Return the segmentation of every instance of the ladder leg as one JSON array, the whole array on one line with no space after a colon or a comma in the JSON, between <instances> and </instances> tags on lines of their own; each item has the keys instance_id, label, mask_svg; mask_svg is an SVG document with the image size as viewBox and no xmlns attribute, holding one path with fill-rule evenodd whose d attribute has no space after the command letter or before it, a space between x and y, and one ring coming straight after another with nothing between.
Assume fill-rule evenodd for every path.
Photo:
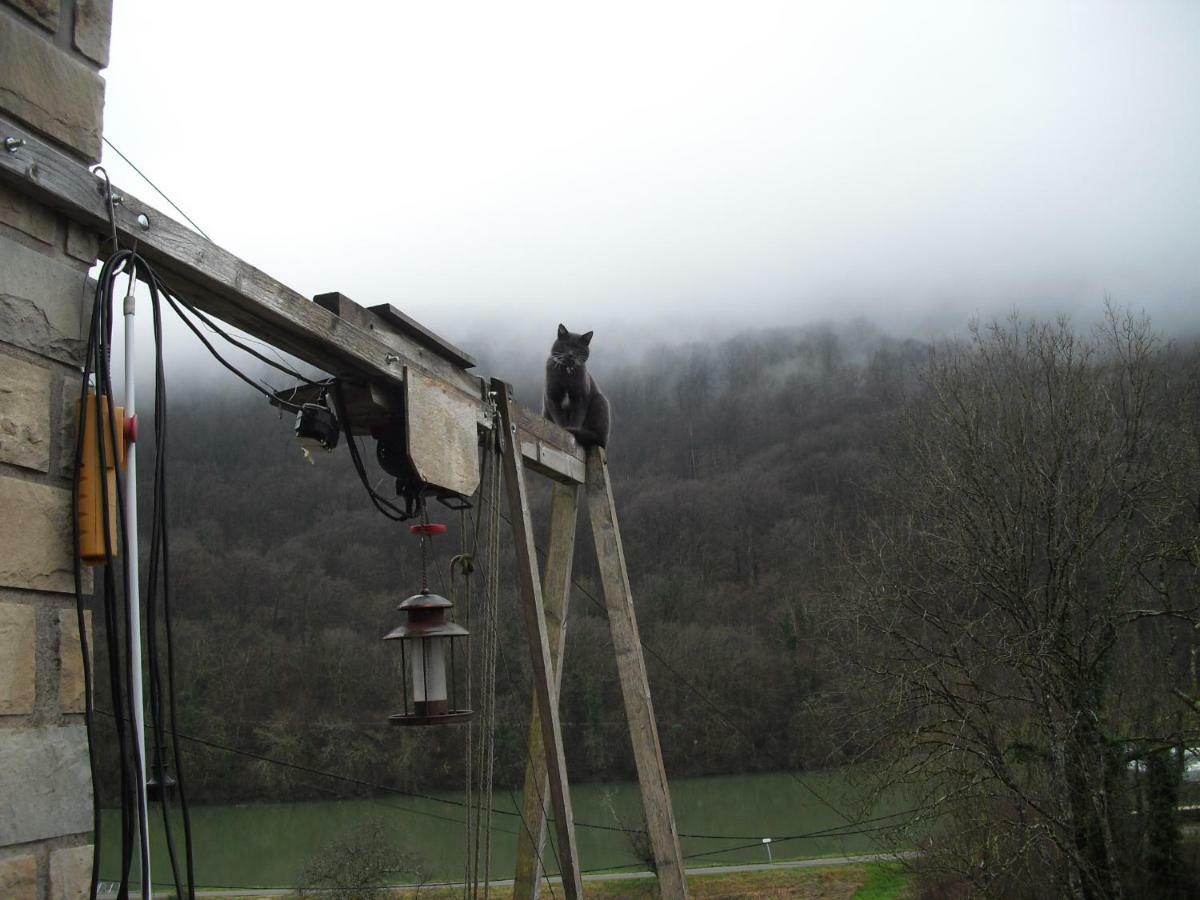
<instances>
[{"instance_id":1,"label":"ladder leg","mask_svg":"<svg viewBox=\"0 0 1200 900\"><path fill-rule=\"evenodd\" d=\"M517 443L516 410L510 385L498 379L492 379L492 388L496 394L506 444L503 465L517 560L517 572L531 658L531 670L542 735L551 798L558 838L558 858L565 895L572 900L583 895L574 824L557 703L557 692L543 605L542 590L521 452Z\"/></svg>"},{"instance_id":2,"label":"ladder leg","mask_svg":"<svg viewBox=\"0 0 1200 900\"><path fill-rule=\"evenodd\" d=\"M601 447L588 450L586 474L589 511L625 707L661 895L672 900L688 897L686 877L654 715L628 575L621 540L605 452Z\"/></svg>"},{"instance_id":3,"label":"ladder leg","mask_svg":"<svg viewBox=\"0 0 1200 900\"><path fill-rule=\"evenodd\" d=\"M565 639L577 518L581 486L555 483L551 501L549 545L543 578L543 600L557 696L561 685L563 648ZM545 844L546 820L544 802L549 790L545 753L536 699L531 712L528 742L528 761L522 795L523 825L518 836L517 859L513 900L536 900L540 895Z\"/></svg>"}]
</instances>

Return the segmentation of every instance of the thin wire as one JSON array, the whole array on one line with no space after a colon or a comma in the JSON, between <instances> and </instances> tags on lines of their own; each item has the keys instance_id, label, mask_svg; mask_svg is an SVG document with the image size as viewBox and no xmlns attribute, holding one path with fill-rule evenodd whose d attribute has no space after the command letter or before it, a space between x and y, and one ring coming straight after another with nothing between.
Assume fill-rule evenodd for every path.
<instances>
[{"instance_id":1,"label":"thin wire","mask_svg":"<svg viewBox=\"0 0 1200 900\"><path fill-rule=\"evenodd\" d=\"M161 189L107 137L103 137L104 142L150 186L204 237L211 241L209 235Z\"/></svg>"}]
</instances>

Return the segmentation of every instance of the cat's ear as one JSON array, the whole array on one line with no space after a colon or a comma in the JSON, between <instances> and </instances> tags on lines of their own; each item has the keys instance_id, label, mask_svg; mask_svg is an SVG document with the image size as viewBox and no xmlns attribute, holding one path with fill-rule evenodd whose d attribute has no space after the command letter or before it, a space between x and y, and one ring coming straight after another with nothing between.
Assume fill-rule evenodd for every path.
<instances>
[{"instance_id":1,"label":"cat's ear","mask_svg":"<svg viewBox=\"0 0 1200 900\"><path fill-rule=\"evenodd\" d=\"M569 332L564 325L560 323L558 326L557 334L559 339L564 339L568 336Z\"/></svg>"},{"instance_id":2,"label":"cat's ear","mask_svg":"<svg viewBox=\"0 0 1200 900\"><path fill-rule=\"evenodd\" d=\"M581 335L581 340L584 345L590 345L590 342L594 333L593 330Z\"/></svg>"}]
</instances>

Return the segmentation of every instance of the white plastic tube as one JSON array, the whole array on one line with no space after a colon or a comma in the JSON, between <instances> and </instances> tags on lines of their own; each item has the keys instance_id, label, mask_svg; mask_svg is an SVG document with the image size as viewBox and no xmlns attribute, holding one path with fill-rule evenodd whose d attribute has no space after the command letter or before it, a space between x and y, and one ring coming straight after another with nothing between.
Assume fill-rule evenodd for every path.
<instances>
[{"instance_id":1,"label":"white plastic tube","mask_svg":"<svg viewBox=\"0 0 1200 900\"><path fill-rule=\"evenodd\" d=\"M429 702L444 701L448 700L446 672L445 647L447 638L422 638L416 641L410 664L413 688L413 698L415 702Z\"/></svg>"},{"instance_id":2,"label":"white plastic tube","mask_svg":"<svg viewBox=\"0 0 1200 900\"><path fill-rule=\"evenodd\" d=\"M127 445L124 479L124 501L126 520L126 575L130 598L128 616L129 645L134 655L130 698L136 739L137 773L142 785L140 814L143 823L139 830L143 859L150 860L148 802L145 790L147 767L146 763L142 665L142 657L137 500L136 440ZM125 415L127 419L136 416L136 384L134 364L135 330L135 299L132 288L124 303L125 341ZM142 876L142 897L148 900L152 897L152 878L148 861Z\"/></svg>"}]
</instances>

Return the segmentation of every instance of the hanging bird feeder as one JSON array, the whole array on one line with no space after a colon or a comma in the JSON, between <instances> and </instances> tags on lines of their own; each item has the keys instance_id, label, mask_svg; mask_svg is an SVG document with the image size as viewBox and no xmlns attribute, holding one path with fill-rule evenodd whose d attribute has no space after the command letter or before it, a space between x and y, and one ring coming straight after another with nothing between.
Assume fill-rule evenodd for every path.
<instances>
[{"instance_id":1,"label":"hanging bird feeder","mask_svg":"<svg viewBox=\"0 0 1200 900\"><path fill-rule=\"evenodd\" d=\"M404 600L397 609L405 615L405 622L384 636L384 640L398 640L401 654L400 666L403 687L404 711L388 717L396 725L428 725L452 723L469 720L473 713L459 704L455 682L455 646L470 633L450 618L451 601L429 590L427 580L427 544L432 535L445 533L446 525L428 523L411 526L410 531L422 538L422 587L420 592Z\"/></svg>"}]
</instances>

